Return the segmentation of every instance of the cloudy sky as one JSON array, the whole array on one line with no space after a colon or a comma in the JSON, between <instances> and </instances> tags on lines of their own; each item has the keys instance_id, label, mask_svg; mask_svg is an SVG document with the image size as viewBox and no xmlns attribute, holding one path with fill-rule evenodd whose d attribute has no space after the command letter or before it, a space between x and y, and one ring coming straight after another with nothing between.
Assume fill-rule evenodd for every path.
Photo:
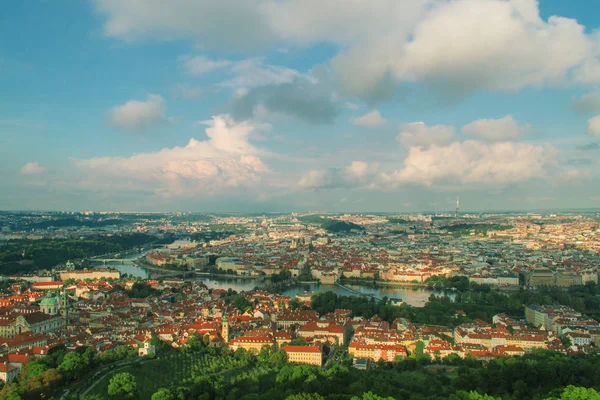
<instances>
[{"instance_id":1,"label":"cloudy sky","mask_svg":"<svg viewBox=\"0 0 600 400\"><path fill-rule=\"evenodd\" d=\"M600 197L600 18L596 0L214 0L135 0L37 1L7 1L0 15L0 209L186 211L285 211L296 210L428 212L450 210L459 195L463 211L514 210L599 207Z\"/></svg>"}]
</instances>

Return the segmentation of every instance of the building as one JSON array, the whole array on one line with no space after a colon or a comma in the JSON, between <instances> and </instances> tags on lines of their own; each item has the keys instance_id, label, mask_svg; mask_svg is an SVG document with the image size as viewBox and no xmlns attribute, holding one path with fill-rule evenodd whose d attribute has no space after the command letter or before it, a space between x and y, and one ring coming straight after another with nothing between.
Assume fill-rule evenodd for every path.
<instances>
[{"instance_id":1,"label":"building","mask_svg":"<svg viewBox=\"0 0 600 400\"><path fill-rule=\"evenodd\" d=\"M258 354L263 347L266 346L270 348L274 347L275 343L274 338L270 335L264 335L260 336L241 336L231 340L229 343L229 347L235 352L238 348L242 348L246 350L255 354Z\"/></svg>"},{"instance_id":2,"label":"building","mask_svg":"<svg viewBox=\"0 0 600 400\"><path fill-rule=\"evenodd\" d=\"M138 349L138 356L143 357L154 357L156 352L156 350L155 346L151 344L149 340L145 340L147 341L144 341L142 346Z\"/></svg>"},{"instance_id":3,"label":"building","mask_svg":"<svg viewBox=\"0 0 600 400\"><path fill-rule=\"evenodd\" d=\"M288 358L288 362L295 363L299 363L313 365L320 367L322 366L323 356L322 349L320 345L312 345L308 346L283 346L282 350L286 352Z\"/></svg>"},{"instance_id":4,"label":"building","mask_svg":"<svg viewBox=\"0 0 600 400\"><path fill-rule=\"evenodd\" d=\"M300 327L296 330L296 334L301 337L310 340L317 339L321 341L326 341L336 345L345 345L347 341L347 334L348 329L344 326L335 324L328 321L315 321L313 322L309 322Z\"/></svg>"},{"instance_id":5,"label":"building","mask_svg":"<svg viewBox=\"0 0 600 400\"><path fill-rule=\"evenodd\" d=\"M60 289L63 287L63 283L59 281L51 281L47 282L35 282L31 285L31 289L36 290L55 290Z\"/></svg>"},{"instance_id":6,"label":"building","mask_svg":"<svg viewBox=\"0 0 600 400\"><path fill-rule=\"evenodd\" d=\"M229 341L229 322L226 316L224 316L222 320L222 330L221 335L225 343L228 343Z\"/></svg>"},{"instance_id":7,"label":"building","mask_svg":"<svg viewBox=\"0 0 600 400\"><path fill-rule=\"evenodd\" d=\"M554 286L556 283L556 278L553 272L547 268L536 268L530 275L528 280L528 284L533 287L548 286Z\"/></svg>"},{"instance_id":8,"label":"building","mask_svg":"<svg viewBox=\"0 0 600 400\"><path fill-rule=\"evenodd\" d=\"M64 319L58 315L51 315L40 312L32 312L34 313L21 314L13 318L0 320L0 337L11 338L22 333L29 332L36 334L40 333L43 334L56 331L64 327Z\"/></svg>"},{"instance_id":9,"label":"building","mask_svg":"<svg viewBox=\"0 0 600 400\"><path fill-rule=\"evenodd\" d=\"M120 279L120 273L118 270L100 269L94 270L87 270L68 272L60 272L59 276L62 281L72 279L78 281L89 279L93 280L102 279Z\"/></svg>"},{"instance_id":10,"label":"building","mask_svg":"<svg viewBox=\"0 0 600 400\"><path fill-rule=\"evenodd\" d=\"M355 358L365 358L376 362L380 360L390 362L394 361L398 356L404 358L407 356L406 349L401 344L369 344L357 342L353 342L349 345L348 354L352 355Z\"/></svg>"},{"instance_id":11,"label":"building","mask_svg":"<svg viewBox=\"0 0 600 400\"><path fill-rule=\"evenodd\" d=\"M0 363L0 380L6 383L10 383L11 382L20 375L20 369L16 367L11 365L7 362L6 361L2 363Z\"/></svg>"}]
</instances>

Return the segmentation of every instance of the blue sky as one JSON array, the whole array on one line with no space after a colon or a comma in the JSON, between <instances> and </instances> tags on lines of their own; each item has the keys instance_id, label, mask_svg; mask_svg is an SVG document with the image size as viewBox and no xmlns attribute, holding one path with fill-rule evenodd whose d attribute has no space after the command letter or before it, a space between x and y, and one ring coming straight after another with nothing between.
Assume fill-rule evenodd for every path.
<instances>
[{"instance_id":1,"label":"blue sky","mask_svg":"<svg viewBox=\"0 0 600 400\"><path fill-rule=\"evenodd\" d=\"M173 0L168 7L160 0L104 0L51 2L37 1L7 3L0 15L0 183L0 209L187 211L281 211L298 210L432 212L450 210L457 195L466 211L597 207L600 202L599 155L600 123L600 19L593 1L525 0L327 0Z\"/></svg>"}]
</instances>

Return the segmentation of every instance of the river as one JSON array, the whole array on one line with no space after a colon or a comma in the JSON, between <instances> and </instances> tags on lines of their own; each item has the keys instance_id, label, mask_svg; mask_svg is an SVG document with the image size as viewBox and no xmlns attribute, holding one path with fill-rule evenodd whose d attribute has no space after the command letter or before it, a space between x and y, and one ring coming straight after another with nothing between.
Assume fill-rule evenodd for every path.
<instances>
[{"instance_id":1,"label":"river","mask_svg":"<svg viewBox=\"0 0 600 400\"><path fill-rule=\"evenodd\" d=\"M293 297L297 294L306 291L317 293L331 291L339 295L356 295L354 291L380 298L384 297L400 299L413 306L422 307L427 301L431 294L443 295L444 292L422 288L417 288L386 286L379 286L375 287L353 284L347 284L343 287L336 285L324 285L312 283L310 284L301 284L284 290L281 294ZM262 284L262 280L249 278L245 279L233 278L199 276L192 279L205 283L210 288L228 289L230 288L237 291L249 291ZM114 268L123 273L146 279L155 275L141 267L132 264L131 261L126 261L125 265L118 262L107 262L105 265L100 263L95 268ZM452 299L456 295L452 292L445 292ZM137 256L132 256L131 260L137 258ZM348 290L344 287L346 287L352 290Z\"/></svg>"}]
</instances>

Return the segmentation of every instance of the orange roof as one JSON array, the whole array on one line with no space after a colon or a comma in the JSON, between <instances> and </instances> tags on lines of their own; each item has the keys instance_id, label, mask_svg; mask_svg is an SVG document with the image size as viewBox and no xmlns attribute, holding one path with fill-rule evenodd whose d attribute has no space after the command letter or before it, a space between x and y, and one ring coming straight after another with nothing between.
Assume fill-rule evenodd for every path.
<instances>
[{"instance_id":1,"label":"orange roof","mask_svg":"<svg viewBox=\"0 0 600 400\"><path fill-rule=\"evenodd\" d=\"M321 349L320 349L316 346L283 346L282 349L286 352L298 352L321 353Z\"/></svg>"}]
</instances>

